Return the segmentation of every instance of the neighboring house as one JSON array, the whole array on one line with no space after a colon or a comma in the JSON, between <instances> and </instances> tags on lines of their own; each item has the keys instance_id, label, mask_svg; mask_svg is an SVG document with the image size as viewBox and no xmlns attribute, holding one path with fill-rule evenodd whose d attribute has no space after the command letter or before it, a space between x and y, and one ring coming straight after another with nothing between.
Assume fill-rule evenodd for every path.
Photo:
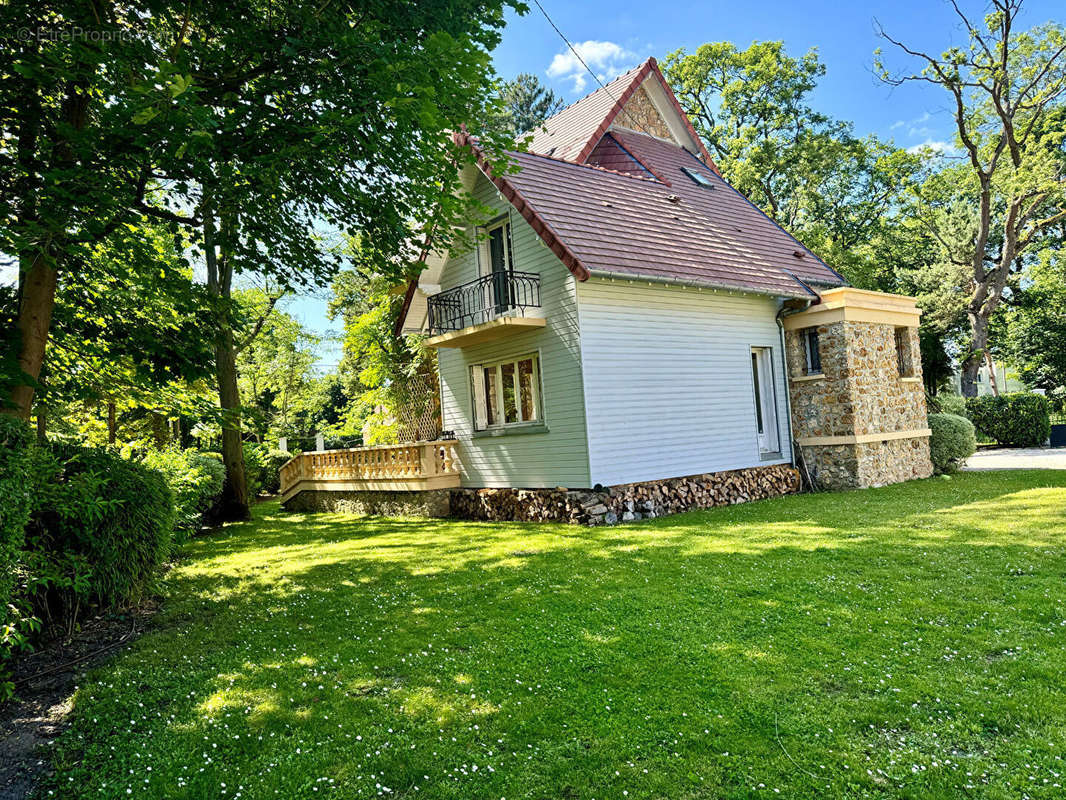
<instances>
[{"instance_id":1,"label":"neighboring house","mask_svg":"<svg viewBox=\"0 0 1066 800\"><path fill-rule=\"evenodd\" d=\"M497 177L484 161L462 173L463 185L496 214L478 224L479 246L466 253L428 256L425 270L404 298L403 332L425 332L428 346L438 347L442 427L455 436L447 451L454 487L545 490L523 494L525 505L561 511L513 511L515 492L466 494L457 503L470 516L585 519L563 488L618 487L624 508L580 493L582 508L636 514L686 507L678 495L704 506L797 489L796 456L824 486L873 485L931 473L917 339L918 312L912 299L845 288L845 280L725 182L654 62L654 58L552 117L530 139L529 152L511 154L519 171ZM456 138L477 152L477 143L463 133ZM313 493L327 487L308 481L304 488Z\"/></svg>"},{"instance_id":2,"label":"neighboring house","mask_svg":"<svg viewBox=\"0 0 1066 800\"><path fill-rule=\"evenodd\" d=\"M995 370L995 388L993 388L992 374L987 365L982 365L979 369L976 382L978 396L993 394L997 392L1001 394L1029 391L1023 382L1019 380L1015 374L1008 371L1006 365L1001 362L993 362ZM961 372L957 367L953 372L950 384L951 390L954 394L961 394Z\"/></svg>"}]
</instances>

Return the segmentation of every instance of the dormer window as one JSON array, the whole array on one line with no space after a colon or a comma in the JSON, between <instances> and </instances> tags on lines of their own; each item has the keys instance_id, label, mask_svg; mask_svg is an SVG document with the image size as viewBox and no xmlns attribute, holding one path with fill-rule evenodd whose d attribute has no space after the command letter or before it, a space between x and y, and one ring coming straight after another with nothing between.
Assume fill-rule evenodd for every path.
<instances>
[{"instance_id":1,"label":"dormer window","mask_svg":"<svg viewBox=\"0 0 1066 800\"><path fill-rule=\"evenodd\" d=\"M713 188L714 184L710 178L696 170L685 167L680 167L681 171L687 175L692 181L701 186L708 188Z\"/></svg>"}]
</instances>

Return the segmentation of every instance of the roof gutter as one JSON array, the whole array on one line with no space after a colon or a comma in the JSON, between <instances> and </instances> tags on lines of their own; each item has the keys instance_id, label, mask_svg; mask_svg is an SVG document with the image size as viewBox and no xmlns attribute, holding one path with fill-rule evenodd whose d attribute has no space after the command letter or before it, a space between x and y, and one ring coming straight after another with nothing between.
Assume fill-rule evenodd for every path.
<instances>
[{"instance_id":1,"label":"roof gutter","mask_svg":"<svg viewBox=\"0 0 1066 800\"><path fill-rule=\"evenodd\" d=\"M644 275L597 269L589 269L590 276L596 278L634 282L646 282L664 285L671 285L702 289L707 289L782 298L796 298L812 301L817 300L818 296L799 283L796 293L789 293L780 291L745 288L718 283L671 277Z\"/></svg>"}]
</instances>

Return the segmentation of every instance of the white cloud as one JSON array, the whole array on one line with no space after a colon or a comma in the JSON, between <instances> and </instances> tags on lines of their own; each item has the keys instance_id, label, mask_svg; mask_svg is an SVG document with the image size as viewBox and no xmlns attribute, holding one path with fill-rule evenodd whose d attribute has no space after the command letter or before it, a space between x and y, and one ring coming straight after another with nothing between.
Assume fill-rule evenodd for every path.
<instances>
[{"instance_id":1,"label":"white cloud","mask_svg":"<svg viewBox=\"0 0 1066 800\"><path fill-rule=\"evenodd\" d=\"M928 150L935 154L950 157L961 155L961 150L953 144L945 141L927 139L921 143L907 148L907 152L913 154L922 152Z\"/></svg>"},{"instance_id":2,"label":"white cloud","mask_svg":"<svg viewBox=\"0 0 1066 800\"><path fill-rule=\"evenodd\" d=\"M573 45L576 51L601 82L605 83L621 74L634 65L638 55L613 42L590 40ZM554 56L546 74L552 79L573 82L572 90L577 93L585 90L589 74L574 53L568 48Z\"/></svg>"}]
</instances>

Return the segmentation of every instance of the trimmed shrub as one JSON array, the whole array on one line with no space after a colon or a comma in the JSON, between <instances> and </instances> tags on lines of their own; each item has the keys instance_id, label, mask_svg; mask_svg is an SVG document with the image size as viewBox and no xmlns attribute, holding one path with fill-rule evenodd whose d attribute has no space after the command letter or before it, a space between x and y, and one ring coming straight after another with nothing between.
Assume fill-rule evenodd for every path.
<instances>
[{"instance_id":1,"label":"trimmed shrub","mask_svg":"<svg viewBox=\"0 0 1066 800\"><path fill-rule=\"evenodd\" d=\"M945 413L934 413L928 415L929 428L931 429L930 454L933 465L937 473L950 473L956 471L966 459L976 451L975 429L973 423L964 417L958 415Z\"/></svg>"},{"instance_id":2,"label":"trimmed shrub","mask_svg":"<svg viewBox=\"0 0 1066 800\"><path fill-rule=\"evenodd\" d=\"M150 451L143 459L144 465L162 474L174 496L176 515L175 539L179 544L197 532L209 518L221 495L225 474L224 466L216 454L209 454L193 449L182 450L169 449L161 451Z\"/></svg>"},{"instance_id":3,"label":"trimmed shrub","mask_svg":"<svg viewBox=\"0 0 1066 800\"><path fill-rule=\"evenodd\" d=\"M1050 406L1046 397L1032 393L1014 393L997 396L991 395L966 399L967 415L978 429L1001 445L1017 447L1031 447L1043 445L1050 435Z\"/></svg>"},{"instance_id":4,"label":"trimmed shrub","mask_svg":"<svg viewBox=\"0 0 1066 800\"><path fill-rule=\"evenodd\" d=\"M962 417L967 417L966 404L966 398L956 394L946 393L943 392L930 399L930 408L936 413L950 414Z\"/></svg>"},{"instance_id":5,"label":"trimmed shrub","mask_svg":"<svg viewBox=\"0 0 1066 800\"><path fill-rule=\"evenodd\" d=\"M144 465L124 459L108 450L61 445L51 447L50 478L38 485L39 503L27 531L27 567L31 576L29 588L45 614L53 618L57 599L63 606L63 617L72 624L81 605L92 600L105 607L124 605L138 600L172 549L175 514L173 495L162 474Z\"/></svg>"}]
</instances>

